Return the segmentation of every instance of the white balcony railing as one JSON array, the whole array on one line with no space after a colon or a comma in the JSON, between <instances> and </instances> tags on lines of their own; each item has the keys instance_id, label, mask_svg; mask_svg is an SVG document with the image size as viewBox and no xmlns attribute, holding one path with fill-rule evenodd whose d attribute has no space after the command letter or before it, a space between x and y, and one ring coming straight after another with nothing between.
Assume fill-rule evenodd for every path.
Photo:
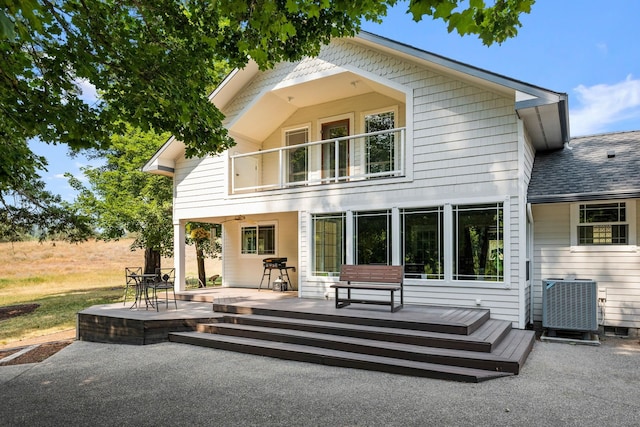
<instances>
[{"instance_id":1,"label":"white balcony railing","mask_svg":"<svg viewBox=\"0 0 640 427\"><path fill-rule=\"evenodd\" d=\"M386 130L265 150L256 152L230 155L231 187L232 194L273 190L295 187L355 181L386 177L403 176L405 169L405 128L397 128Z\"/></svg>"}]
</instances>

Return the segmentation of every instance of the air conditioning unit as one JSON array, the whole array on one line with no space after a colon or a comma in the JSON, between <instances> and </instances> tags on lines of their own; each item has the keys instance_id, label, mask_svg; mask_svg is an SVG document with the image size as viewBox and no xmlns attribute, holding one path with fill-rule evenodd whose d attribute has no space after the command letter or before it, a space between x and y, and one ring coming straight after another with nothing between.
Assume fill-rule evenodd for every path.
<instances>
[{"instance_id":1,"label":"air conditioning unit","mask_svg":"<svg viewBox=\"0 0 640 427\"><path fill-rule=\"evenodd\" d=\"M597 332L598 328L597 317L597 299L598 291L596 282L588 279L574 279L570 280L550 278L543 280L543 327L552 330L558 330L592 332Z\"/></svg>"}]
</instances>

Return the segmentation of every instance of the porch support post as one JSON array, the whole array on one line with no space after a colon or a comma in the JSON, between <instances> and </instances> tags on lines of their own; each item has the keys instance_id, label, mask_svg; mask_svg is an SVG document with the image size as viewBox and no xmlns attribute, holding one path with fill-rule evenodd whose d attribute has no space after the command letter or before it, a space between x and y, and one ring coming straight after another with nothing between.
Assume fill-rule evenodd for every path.
<instances>
[{"instance_id":1,"label":"porch support post","mask_svg":"<svg viewBox=\"0 0 640 427\"><path fill-rule=\"evenodd\" d=\"M186 253L185 230L186 221L180 221L176 224L174 224L174 258L175 278L174 291L185 291L185 259Z\"/></svg>"}]
</instances>

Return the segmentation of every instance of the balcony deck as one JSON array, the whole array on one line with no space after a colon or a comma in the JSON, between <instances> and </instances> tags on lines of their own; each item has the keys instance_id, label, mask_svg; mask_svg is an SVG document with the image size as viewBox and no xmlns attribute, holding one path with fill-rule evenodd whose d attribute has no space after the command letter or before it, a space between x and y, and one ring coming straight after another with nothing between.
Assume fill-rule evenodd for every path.
<instances>
[{"instance_id":1,"label":"balcony deck","mask_svg":"<svg viewBox=\"0 0 640 427\"><path fill-rule=\"evenodd\" d=\"M386 177L403 176L405 172L405 156L406 132L405 128L392 129L286 146L245 153L230 155L231 193L238 194L283 189L302 186L321 185L358 181Z\"/></svg>"}]
</instances>

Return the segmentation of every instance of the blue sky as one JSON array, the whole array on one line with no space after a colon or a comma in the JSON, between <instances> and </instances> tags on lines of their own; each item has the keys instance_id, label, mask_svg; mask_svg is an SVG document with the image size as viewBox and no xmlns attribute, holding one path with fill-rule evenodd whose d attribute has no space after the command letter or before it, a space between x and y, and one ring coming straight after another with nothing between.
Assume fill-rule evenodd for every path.
<instances>
[{"instance_id":1,"label":"blue sky","mask_svg":"<svg viewBox=\"0 0 640 427\"><path fill-rule=\"evenodd\" d=\"M522 26L517 37L502 44L486 47L474 36L461 37L456 33L448 34L444 23L427 19L416 24L405 12L407 2L402 2L389 13L382 24L364 23L364 30L431 52L541 87L569 94L570 126L572 136L576 136L640 129L640 26L638 22L640 15L640 1L632 0L538 0L529 15L522 15ZM49 171L41 173L49 189L70 201L75 196L62 175L66 172L78 175L80 167L87 162L82 157L68 158L66 147L32 144L33 150L49 159ZM92 98L91 88L87 86L87 97Z\"/></svg>"}]
</instances>

